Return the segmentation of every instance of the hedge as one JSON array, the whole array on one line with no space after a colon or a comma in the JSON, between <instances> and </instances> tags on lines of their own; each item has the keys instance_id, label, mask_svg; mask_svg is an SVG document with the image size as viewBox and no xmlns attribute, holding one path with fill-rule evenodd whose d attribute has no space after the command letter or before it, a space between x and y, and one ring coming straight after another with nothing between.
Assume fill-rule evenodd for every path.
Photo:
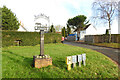
<instances>
[{"instance_id":1,"label":"hedge","mask_svg":"<svg viewBox=\"0 0 120 80\"><path fill-rule=\"evenodd\" d=\"M16 46L17 45L16 41L19 40L21 40L20 45L21 46L33 46L39 44L40 44L40 33L38 32L24 32L10 31L2 31L2 47L7 46ZM45 44L50 43L60 43L61 41L61 34L55 33L45 33L44 38L45 38L44 41Z\"/></svg>"}]
</instances>

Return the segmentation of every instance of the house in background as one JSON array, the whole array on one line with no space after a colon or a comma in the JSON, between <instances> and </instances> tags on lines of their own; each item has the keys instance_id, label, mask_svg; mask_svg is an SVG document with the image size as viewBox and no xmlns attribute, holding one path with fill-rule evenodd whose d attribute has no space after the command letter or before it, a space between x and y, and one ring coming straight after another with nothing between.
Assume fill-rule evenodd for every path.
<instances>
[{"instance_id":1,"label":"house in background","mask_svg":"<svg viewBox=\"0 0 120 80\"><path fill-rule=\"evenodd\" d=\"M28 32L27 31L27 30L24 26L24 25L20 20L20 25L18 31Z\"/></svg>"},{"instance_id":2,"label":"house in background","mask_svg":"<svg viewBox=\"0 0 120 80\"><path fill-rule=\"evenodd\" d=\"M80 32L80 36L79 34L80 40L84 40L85 39L85 35L97 35L97 30L93 25L89 25L87 26L81 31Z\"/></svg>"}]
</instances>

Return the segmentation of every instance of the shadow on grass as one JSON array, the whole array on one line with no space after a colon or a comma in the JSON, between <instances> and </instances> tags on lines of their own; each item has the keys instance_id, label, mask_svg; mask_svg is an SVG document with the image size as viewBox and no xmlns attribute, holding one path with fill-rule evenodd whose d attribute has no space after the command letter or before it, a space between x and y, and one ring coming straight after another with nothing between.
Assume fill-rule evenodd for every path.
<instances>
[{"instance_id":1,"label":"shadow on grass","mask_svg":"<svg viewBox=\"0 0 120 80\"><path fill-rule=\"evenodd\" d=\"M60 58L57 58L57 59L53 61L53 65L60 68L61 69L66 69L67 70L66 66L66 62Z\"/></svg>"},{"instance_id":2,"label":"shadow on grass","mask_svg":"<svg viewBox=\"0 0 120 80\"><path fill-rule=\"evenodd\" d=\"M9 53L13 56L4 55L7 56L9 58L11 58L9 59L14 61L14 62L22 65L29 68L32 67L33 68L34 67L33 64L33 58L30 58L19 55L14 53L10 51L2 51L5 52ZM54 66L59 67L61 69L66 69L67 70L66 66L67 68L67 66L65 61L60 58L58 58L52 62ZM19 58L14 58L17 57Z\"/></svg>"},{"instance_id":3,"label":"shadow on grass","mask_svg":"<svg viewBox=\"0 0 120 80\"><path fill-rule=\"evenodd\" d=\"M30 58L19 55L14 53L10 51L2 51L5 52L9 53L13 56L4 55L8 57L6 58L10 58L10 60L12 60L16 63L21 64L26 67L30 66L33 67L33 58ZM14 57L19 57L17 59Z\"/></svg>"},{"instance_id":4,"label":"shadow on grass","mask_svg":"<svg viewBox=\"0 0 120 80\"><path fill-rule=\"evenodd\" d=\"M41 70L40 69L33 68L33 58L28 58L28 57L26 57L16 54L10 51L3 51L3 52L6 52L11 54L11 56L9 56L7 54L2 54L3 56L5 56L14 62L15 64L21 65L19 66L18 71L20 71L20 69L21 67L20 66L22 65L23 68L27 68L25 71L27 71L27 69L30 70L29 75L28 74L25 74L26 75L26 79L27 77L35 77L32 75L34 71L34 73L38 78L47 78L52 76L49 76L49 73L48 72L44 72L44 70L41 72ZM15 72L14 73L10 73L11 75L14 74ZM11 65L15 65L10 63ZM19 77L22 77L22 76L19 76ZM14 58L17 57L17 58ZM39 73L37 74L37 73ZM4 78L4 76L3 77ZM32 73L32 74L31 74ZM15 76L14 76L15 77Z\"/></svg>"}]
</instances>

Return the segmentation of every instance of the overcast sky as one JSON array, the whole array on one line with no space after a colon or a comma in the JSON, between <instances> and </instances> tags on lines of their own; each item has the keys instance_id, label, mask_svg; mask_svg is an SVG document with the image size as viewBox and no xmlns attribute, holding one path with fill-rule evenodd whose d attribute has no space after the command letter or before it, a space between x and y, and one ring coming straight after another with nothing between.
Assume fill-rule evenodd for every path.
<instances>
[{"instance_id":1,"label":"overcast sky","mask_svg":"<svg viewBox=\"0 0 120 80\"><path fill-rule=\"evenodd\" d=\"M50 17L50 24L56 25L60 25L65 26L67 22L68 19L74 17L78 15L83 15L87 16L88 20L90 20L90 18L92 15L92 11L91 6L92 8L92 2L95 0L0 0L0 7L2 7L4 5L10 9L15 13L19 21L21 21L24 25L24 26L27 30L32 31L34 30L35 21L34 20L34 15L39 15L37 14L43 13L48 16ZM112 33L117 34L118 32L118 21L116 20L114 20L112 28ZM105 27L97 25L98 26L94 26L99 30L100 33L104 33L106 28L107 28L109 27Z\"/></svg>"}]
</instances>

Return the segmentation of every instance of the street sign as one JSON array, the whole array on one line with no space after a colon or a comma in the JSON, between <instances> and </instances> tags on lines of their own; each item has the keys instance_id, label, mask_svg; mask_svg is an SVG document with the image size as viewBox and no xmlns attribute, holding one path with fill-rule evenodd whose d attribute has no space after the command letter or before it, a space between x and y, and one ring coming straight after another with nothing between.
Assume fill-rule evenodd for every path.
<instances>
[{"instance_id":1,"label":"street sign","mask_svg":"<svg viewBox=\"0 0 120 80\"><path fill-rule=\"evenodd\" d=\"M77 56L75 55L73 56L72 57L72 63L77 63Z\"/></svg>"},{"instance_id":2,"label":"street sign","mask_svg":"<svg viewBox=\"0 0 120 80\"><path fill-rule=\"evenodd\" d=\"M86 54L82 54L82 60L85 61L86 59Z\"/></svg>"},{"instance_id":3,"label":"street sign","mask_svg":"<svg viewBox=\"0 0 120 80\"><path fill-rule=\"evenodd\" d=\"M69 55L66 59L66 64L72 64L72 57L70 56Z\"/></svg>"},{"instance_id":4,"label":"street sign","mask_svg":"<svg viewBox=\"0 0 120 80\"><path fill-rule=\"evenodd\" d=\"M35 26L35 30L47 30L47 27Z\"/></svg>"},{"instance_id":5,"label":"street sign","mask_svg":"<svg viewBox=\"0 0 120 80\"><path fill-rule=\"evenodd\" d=\"M82 60L82 55L78 55L78 62L81 62Z\"/></svg>"}]
</instances>

